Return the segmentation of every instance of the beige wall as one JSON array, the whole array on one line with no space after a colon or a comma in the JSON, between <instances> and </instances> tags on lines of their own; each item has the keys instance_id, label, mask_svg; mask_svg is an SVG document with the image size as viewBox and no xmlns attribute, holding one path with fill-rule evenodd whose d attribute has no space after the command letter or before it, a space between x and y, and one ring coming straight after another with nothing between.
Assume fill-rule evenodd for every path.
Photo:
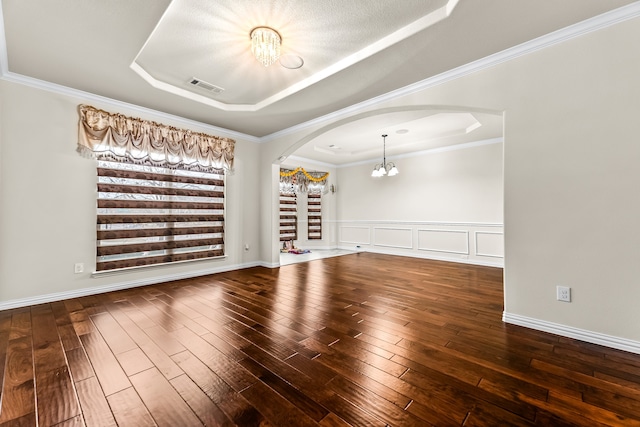
<instances>
[{"instance_id":1,"label":"beige wall","mask_svg":"<svg viewBox=\"0 0 640 427\"><path fill-rule=\"evenodd\" d=\"M256 264L259 259L257 144L238 139L236 147L235 173L227 178L227 259L204 261L171 267L155 267L99 278L89 277L95 266L96 170L94 161L80 157L75 151L77 139L77 105L87 101L6 82L0 82L0 203L2 207L0 219L0 304L45 296L132 285L219 269L235 268L249 264ZM140 112L119 106L101 105L89 102L96 107L142 118ZM150 115L142 117L185 128L182 122L169 123L167 118ZM77 261L85 264L85 273L74 275L74 265ZM203 126L193 130L212 133L212 129ZM244 252L243 243L249 244L250 250Z\"/></svg>"},{"instance_id":2,"label":"beige wall","mask_svg":"<svg viewBox=\"0 0 640 427\"><path fill-rule=\"evenodd\" d=\"M400 172L397 176L374 178L370 176L374 163L348 167L338 169L337 179L339 184L338 201L338 220L354 220L470 222L503 223L502 143L491 144L397 159L391 159L398 167Z\"/></svg>"},{"instance_id":3,"label":"beige wall","mask_svg":"<svg viewBox=\"0 0 640 427\"><path fill-rule=\"evenodd\" d=\"M636 18L414 93L361 110L423 105L446 105L505 112L504 155L505 313L640 343L637 302L640 298L638 250L640 207L640 170L637 166L640 155L636 127L640 96L640 64L635 47L640 39L640 19ZM95 166L75 154L76 105L82 101L0 81L0 301L4 301L147 280L166 273L188 273L199 267L187 266L95 279L73 273L73 263L83 261L90 271L94 255ZM277 158L333 126L327 121L303 129L285 132L258 146L242 140L238 144L236 173L229 178L228 221L229 259L205 264L202 269L240 265L260 260L268 265L277 263ZM573 288L573 303L556 302L555 287L560 284ZM239 249L245 241L253 248L248 254ZM482 217L498 216L488 209Z\"/></svg>"},{"instance_id":4,"label":"beige wall","mask_svg":"<svg viewBox=\"0 0 640 427\"><path fill-rule=\"evenodd\" d=\"M638 302L640 298L638 251L640 207L640 193L637 189L640 181L640 146L637 135L637 116L640 109L640 62L634 48L640 38L640 19L636 18L564 42L443 84L374 105L370 110L416 105L445 105L505 111L504 154L505 290L505 313L588 332L640 342ZM331 123L322 123L279 139L262 148L269 160L304 143L309 135L331 129ZM573 303L556 302L556 285L571 286ZM263 221L262 235L269 234ZM269 211L270 206L263 204L261 209Z\"/></svg>"},{"instance_id":5,"label":"beige wall","mask_svg":"<svg viewBox=\"0 0 640 427\"><path fill-rule=\"evenodd\" d=\"M499 138L490 143L464 144L445 150L434 150L415 156L393 159L400 171L397 176L376 178L371 177L373 162L362 165L339 168L337 175L340 190L336 193L338 208L337 223L339 247L349 249L495 266L503 266L503 146Z\"/></svg>"}]
</instances>

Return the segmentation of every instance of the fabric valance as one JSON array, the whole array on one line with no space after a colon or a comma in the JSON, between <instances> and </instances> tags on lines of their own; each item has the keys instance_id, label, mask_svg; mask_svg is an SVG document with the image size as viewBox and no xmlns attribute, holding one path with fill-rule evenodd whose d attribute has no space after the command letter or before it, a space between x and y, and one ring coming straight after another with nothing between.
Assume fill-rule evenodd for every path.
<instances>
[{"instance_id":1,"label":"fabric valance","mask_svg":"<svg viewBox=\"0 0 640 427\"><path fill-rule=\"evenodd\" d=\"M102 160L107 160L144 165L208 172L222 169L233 170L235 140L176 128L150 121L107 112L87 105L79 105L79 130L77 151L83 156Z\"/></svg>"},{"instance_id":2,"label":"fabric valance","mask_svg":"<svg viewBox=\"0 0 640 427\"><path fill-rule=\"evenodd\" d=\"M285 194L296 193L320 194L324 192L325 187L329 173L327 172L309 172L301 167L294 169L280 169L280 192Z\"/></svg>"}]
</instances>

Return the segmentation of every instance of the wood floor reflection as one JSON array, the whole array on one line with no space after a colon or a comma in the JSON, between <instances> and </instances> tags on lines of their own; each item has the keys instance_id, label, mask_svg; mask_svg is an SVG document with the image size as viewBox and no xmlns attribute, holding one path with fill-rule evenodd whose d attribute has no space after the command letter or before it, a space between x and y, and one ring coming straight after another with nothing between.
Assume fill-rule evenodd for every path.
<instances>
[{"instance_id":1,"label":"wood floor reflection","mask_svg":"<svg viewBox=\"0 0 640 427\"><path fill-rule=\"evenodd\" d=\"M286 266L279 269L255 268L0 312L0 381L2 385L0 426L231 426L387 426L481 426L526 425L561 426L640 425L640 356L510 325L501 322L503 294L501 269L363 253Z\"/></svg>"}]
</instances>

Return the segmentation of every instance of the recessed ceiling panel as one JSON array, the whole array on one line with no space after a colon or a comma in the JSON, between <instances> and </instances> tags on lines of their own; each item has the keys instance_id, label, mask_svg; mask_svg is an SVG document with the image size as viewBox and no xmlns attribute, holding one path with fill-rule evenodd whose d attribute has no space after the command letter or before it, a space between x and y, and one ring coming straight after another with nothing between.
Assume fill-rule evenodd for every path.
<instances>
[{"instance_id":1,"label":"recessed ceiling panel","mask_svg":"<svg viewBox=\"0 0 640 427\"><path fill-rule=\"evenodd\" d=\"M409 153L447 146L502 137L502 115L482 112L455 111L424 109L425 110L405 111L379 114L351 122L328 131L314 139L293 154L303 158L316 160L335 165L343 165L373 159L382 152L382 135L386 133L386 151L389 156L405 155Z\"/></svg>"},{"instance_id":2,"label":"recessed ceiling panel","mask_svg":"<svg viewBox=\"0 0 640 427\"><path fill-rule=\"evenodd\" d=\"M366 58L445 18L454 8L447 0L403 0L401 8L394 2L378 0L284 1L274 0L257 2L250 0L174 0L136 58L132 67L155 86L223 109L242 110L256 110L277 101ZM268 26L278 31L282 38L282 53L285 58L300 58L304 64L297 69L278 62L266 68L251 55L249 33L257 26ZM224 88L223 92L214 93L198 90L187 83L194 76L216 86ZM209 102L202 97L209 98L215 102Z\"/></svg>"}]
</instances>

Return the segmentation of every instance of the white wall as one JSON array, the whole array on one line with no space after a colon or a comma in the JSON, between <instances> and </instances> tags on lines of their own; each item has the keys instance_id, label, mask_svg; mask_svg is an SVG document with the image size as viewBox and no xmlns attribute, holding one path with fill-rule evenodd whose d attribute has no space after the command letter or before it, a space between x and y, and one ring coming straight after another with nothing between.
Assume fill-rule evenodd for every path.
<instances>
[{"instance_id":1,"label":"white wall","mask_svg":"<svg viewBox=\"0 0 640 427\"><path fill-rule=\"evenodd\" d=\"M589 340L640 352L640 312L636 306L640 298L638 248L640 237L640 194L638 190L640 150L636 127L640 98L640 63L635 47L640 39L640 18L635 18L550 46L448 81L443 79L418 91L350 110L351 115L401 106L445 105L505 112L504 157L505 317L508 321ZM76 100L0 81L0 301L12 301L45 295L149 280L164 275L158 270L98 279L73 274L73 263L81 261L91 268L94 251L95 179L93 164L75 155ZM329 121L315 120L313 125L282 133L256 148L239 140L236 173L229 181L228 242L231 257L224 261L207 263L206 268L229 267L260 260L268 265L277 264L277 158L337 125ZM572 287L572 303L556 302L555 287L559 284ZM163 273L187 274L199 266L171 267ZM261 251L240 254L237 247L246 241Z\"/></svg>"},{"instance_id":2,"label":"white wall","mask_svg":"<svg viewBox=\"0 0 640 427\"><path fill-rule=\"evenodd\" d=\"M361 250L488 265L502 266L503 250L502 239L503 205L502 142L483 145L463 145L454 150L442 151L438 150L418 156L392 159L400 170L399 175L374 178L370 176L374 163L338 169L338 238L340 248Z\"/></svg>"},{"instance_id":3,"label":"white wall","mask_svg":"<svg viewBox=\"0 0 640 427\"><path fill-rule=\"evenodd\" d=\"M81 157L76 153L77 131L77 105L88 101L2 81L0 85L0 205L0 308L4 308L85 293L116 288L256 264L259 259L258 168L256 144L238 139L236 147L235 173L227 178L226 259L202 261L174 266L156 266L98 278L89 277L95 268L96 162ZM165 117L142 115L140 111L88 102L98 108L153 120L180 127L186 127L183 122L169 123ZM76 262L84 263L85 273L73 274ZM200 127L193 130L211 133L211 129ZM244 251L243 243L249 243L250 251Z\"/></svg>"},{"instance_id":4,"label":"white wall","mask_svg":"<svg viewBox=\"0 0 640 427\"><path fill-rule=\"evenodd\" d=\"M640 353L640 311L637 303L640 299L638 244L640 240L640 193L637 186L640 181L640 146L637 135L637 117L640 110L640 61L634 47L640 39L640 18L633 18L515 58L451 80L428 86L424 89L351 111L351 116L398 106L445 105L505 111L504 160L505 315L507 321L634 351ZM314 125L269 143L263 150L272 159L305 143L311 135L330 130L335 124L316 121ZM556 302L556 285L571 286L573 299L572 303Z\"/></svg>"}]
</instances>

